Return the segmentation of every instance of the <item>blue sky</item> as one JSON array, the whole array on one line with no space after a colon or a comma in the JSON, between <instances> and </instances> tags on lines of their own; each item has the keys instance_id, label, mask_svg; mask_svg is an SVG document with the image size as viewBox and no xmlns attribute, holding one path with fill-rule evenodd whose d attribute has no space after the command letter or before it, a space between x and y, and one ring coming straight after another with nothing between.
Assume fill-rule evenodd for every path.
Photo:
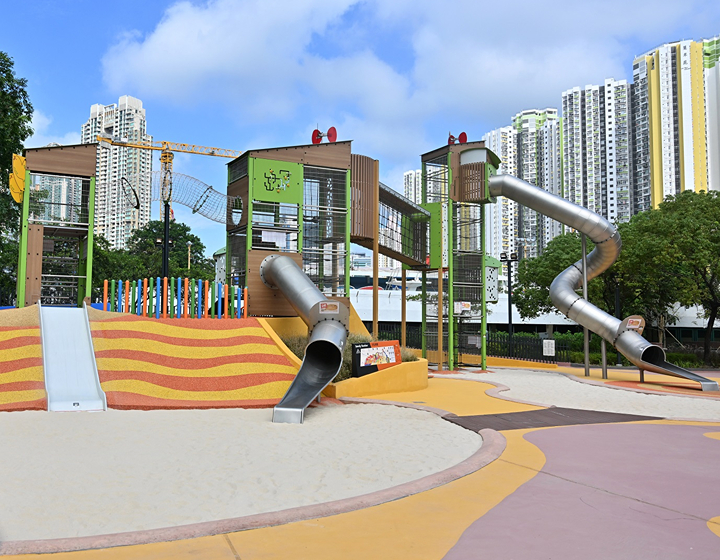
<instances>
[{"instance_id":1,"label":"blue sky","mask_svg":"<svg viewBox=\"0 0 720 560\"><path fill-rule=\"evenodd\" d=\"M516 1L496 2L457 0L443 5L425 0L214 0L201 2L129 1L121 2L27 0L18 3L1 0L3 14L13 14L0 37L0 49L14 58L16 74L28 79L28 90L35 109L35 135L26 142L26 147L78 142L81 125L88 119L91 104L113 104L123 94L141 98L147 111L148 131L156 139L242 150L307 143L314 128L337 127L339 140L354 139L354 151L380 160L382 181L400 190L403 171L419 167L419 155L444 144L449 133L466 132L470 140L479 140L486 131L508 124L513 114L527 108L559 107L562 90L601 82L607 77L630 79L633 57L665 42L720 35L720 3L715 0L608 0L601 2ZM226 184L225 159L177 153L174 170L196 177L223 192ZM177 207L175 215L203 239L208 255L224 244L224 227Z\"/></svg>"}]
</instances>

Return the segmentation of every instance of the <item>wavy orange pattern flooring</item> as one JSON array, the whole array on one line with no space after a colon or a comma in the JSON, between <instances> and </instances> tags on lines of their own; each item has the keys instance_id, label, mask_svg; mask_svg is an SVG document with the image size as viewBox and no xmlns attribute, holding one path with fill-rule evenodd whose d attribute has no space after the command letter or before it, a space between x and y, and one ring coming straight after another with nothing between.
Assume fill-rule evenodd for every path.
<instances>
[{"instance_id":1,"label":"wavy orange pattern flooring","mask_svg":"<svg viewBox=\"0 0 720 560\"><path fill-rule=\"evenodd\" d=\"M110 319L90 321L101 386L107 395L108 406L115 409L226 408L234 407L251 408L271 407L279 402L297 373L296 369L255 319L234 320L202 319L152 319L128 315L123 315Z\"/></svg>"},{"instance_id":2,"label":"wavy orange pattern flooring","mask_svg":"<svg viewBox=\"0 0 720 560\"><path fill-rule=\"evenodd\" d=\"M39 410L47 410L47 395L45 389L40 331L39 327L0 327L0 411Z\"/></svg>"}]
</instances>

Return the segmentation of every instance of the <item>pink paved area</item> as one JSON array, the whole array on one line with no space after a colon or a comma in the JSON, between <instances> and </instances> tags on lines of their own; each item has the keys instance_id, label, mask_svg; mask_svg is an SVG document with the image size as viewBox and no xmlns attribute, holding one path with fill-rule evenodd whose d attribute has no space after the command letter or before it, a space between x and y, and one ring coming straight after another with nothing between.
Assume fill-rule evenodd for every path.
<instances>
[{"instance_id":1,"label":"pink paved area","mask_svg":"<svg viewBox=\"0 0 720 560\"><path fill-rule=\"evenodd\" d=\"M539 474L470 526L445 558L449 560L465 560L485 558L504 558L516 560L544 558L598 560L615 559L720 559L720 539L708 529L706 520L720 515L720 444L704 434L715 429L701 426L674 425L625 424L560 427L530 432L524 436L545 454L547 461Z\"/></svg>"}]
</instances>

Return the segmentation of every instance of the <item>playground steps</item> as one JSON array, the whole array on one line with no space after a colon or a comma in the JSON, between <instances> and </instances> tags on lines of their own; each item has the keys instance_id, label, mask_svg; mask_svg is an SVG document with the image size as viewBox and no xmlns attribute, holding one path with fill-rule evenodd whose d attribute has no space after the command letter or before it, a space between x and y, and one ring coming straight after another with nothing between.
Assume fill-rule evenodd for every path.
<instances>
[{"instance_id":1,"label":"playground steps","mask_svg":"<svg viewBox=\"0 0 720 560\"><path fill-rule=\"evenodd\" d=\"M245 408L273 407L279 402L297 373L297 369L256 319L155 319L90 310L91 326L101 386L107 396L108 407L118 409Z\"/></svg>"}]
</instances>

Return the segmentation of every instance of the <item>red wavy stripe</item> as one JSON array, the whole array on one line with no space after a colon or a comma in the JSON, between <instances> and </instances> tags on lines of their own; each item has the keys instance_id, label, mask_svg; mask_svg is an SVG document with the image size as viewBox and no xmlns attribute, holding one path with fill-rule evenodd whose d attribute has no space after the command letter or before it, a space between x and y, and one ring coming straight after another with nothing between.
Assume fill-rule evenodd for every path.
<instances>
[{"instance_id":1,"label":"red wavy stripe","mask_svg":"<svg viewBox=\"0 0 720 560\"><path fill-rule=\"evenodd\" d=\"M193 347L225 347L246 344L266 344L276 346L270 337L241 335L233 337L216 339L193 339L150 333L146 333L129 330L98 330L93 332L94 337L106 339L136 339L151 340L180 346Z\"/></svg>"},{"instance_id":2,"label":"red wavy stripe","mask_svg":"<svg viewBox=\"0 0 720 560\"><path fill-rule=\"evenodd\" d=\"M99 370L100 383L117 380L135 380L147 382L161 387L180 390L201 392L206 391L222 391L238 389L280 381L292 381L296 375L281 373L260 373L223 377L184 377L163 375L139 371L115 371Z\"/></svg>"},{"instance_id":3,"label":"red wavy stripe","mask_svg":"<svg viewBox=\"0 0 720 560\"><path fill-rule=\"evenodd\" d=\"M39 345L41 344L41 340L39 336L22 336L14 338L8 340L0 341L0 351L5 350L22 347L24 346Z\"/></svg>"},{"instance_id":4,"label":"red wavy stripe","mask_svg":"<svg viewBox=\"0 0 720 560\"><path fill-rule=\"evenodd\" d=\"M37 330L39 327L39 325L35 326L27 326L19 327L11 326L3 327L5 326L0 326L0 332L14 331L33 330Z\"/></svg>"},{"instance_id":5,"label":"red wavy stripe","mask_svg":"<svg viewBox=\"0 0 720 560\"><path fill-rule=\"evenodd\" d=\"M37 410L47 410L47 399L39 399L32 401L23 401L11 403L0 404L0 411L14 411Z\"/></svg>"},{"instance_id":6,"label":"red wavy stripe","mask_svg":"<svg viewBox=\"0 0 720 560\"><path fill-rule=\"evenodd\" d=\"M243 319L230 319L226 320L212 319L157 319L124 314L113 318L90 321L96 323L132 321L150 321L162 324L187 328L206 330L231 330L249 327L261 327L257 320L253 318Z\"/></svg>"},{"instance_id":7,"label":"red wavy stripe","mask_svg":"<svg viewBox=\"0 0 720 560\"><path fill-rule=\"evenodd\" d=\"M195 401L164 399L131 393L110 391L106 393L108 407L122 410L135 409L147 410L156 409L200 409L223 408L271 408L278 404L281 399L231 400L205 401Z\"/></svg>"},{"instance_id":8,"label":"red wavy stripe","mask_svg":"<svg viewBox=\"0 0 720 560\"><path fill-rule=\"evenodd\" d=\"M240 354L210 358L180 358L146 352L127 350L104 350L95 352L97 359L104 358L110 358L140 361L171 368L190 370L198 370L230 364L249 363L256 363L280 365L291 365L287 358L281 355L253 353L249 354Z\"/></svg>"},{"instance_id":9,"label":"red wavy stripe","mask_svg":"<svg viewBox=\"0 0 720 560\"><path fill-rule=\"evenodd\" d=\"M44 365L41 357L28 357L6 362L0 362L0 374L6 373L30 367L40 366Z\"/></svg>"},{"instance_id":10,"label":"red wavy stripe","mask_svg":"<svg viewBox=\"0 0 720 560\"><path fill-rule=\"evenodd\" d=\"M19 391L39 389L44 390L45 388L45 383L42 381L19 381L15 382L5 383L0 383L0 391L4 392L15 391Z\"/></svg>"}]
</instances>

